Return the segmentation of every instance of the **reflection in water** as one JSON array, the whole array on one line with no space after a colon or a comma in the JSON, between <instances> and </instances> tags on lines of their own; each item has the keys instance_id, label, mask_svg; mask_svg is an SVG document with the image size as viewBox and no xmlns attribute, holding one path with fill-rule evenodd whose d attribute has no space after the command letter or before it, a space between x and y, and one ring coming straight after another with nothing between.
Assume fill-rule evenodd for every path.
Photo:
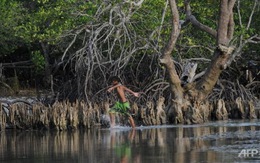
<instances>
[{"instance_id":1,"label":"reflection in water","mask_svg":"<svg viewBox=\"0 0 260 163\"><path fill-rule=\"evenodd\" d=\"M0 132L0 162L6 162L11 163L24 162L28 163L33 162L79 162L104 163L111 162L120 163L163 162L174 162L178 163L195 162L230 162L247 160L260 161L259 155L253 158L239 158L238 155L242 149L258 149L260 144L260 122L238 122L232 121L230 122L218 122L200 125L189 125L142 127L135 130L125 127L121 127L117 129L95 129L83 131L79 130L68 132L57 132L25 131L10 131Z\"/></svg>"},{"instance_id":2,"label":"reflection in water","mask_svg":"<svg viewBox=\"0 0 260 163\"><path fill-rule=\"evenodd\" d=\"M120 159L120 163L129 163L131 162L138 163L142 162L140 160L140 154L137 154L137 155L133 157L132 154L132 149L131 144L134 139L136 130L131 129L128 133L128 136L126 136L122 134L116 135L116 132L112 130L111 131L111 135L110 133L111 139L111 144L117 157L118 158ZM116 162L118 162L117 160ZM121 141L118 141L119 140Z\"/></svg>"}]
</instances>

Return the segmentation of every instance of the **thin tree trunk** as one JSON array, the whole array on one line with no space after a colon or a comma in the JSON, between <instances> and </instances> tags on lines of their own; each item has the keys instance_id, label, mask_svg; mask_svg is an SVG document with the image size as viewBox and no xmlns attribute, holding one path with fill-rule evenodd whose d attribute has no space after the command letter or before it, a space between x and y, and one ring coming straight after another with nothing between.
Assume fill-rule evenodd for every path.
<instances>
[{"instance_id":1,"label":"thin tree trunk","mask_svg":"<svg viewBox=\"0 0 260 163\"><path fill-rule=\"evenodd\" d=\"M162 64L164 64L167 70L169 77L169 82L171 87L171 91L174 95L174 99L182 99L183 95L183 91L181 85L181 81L178 75L177 74L174 63L173 64L172 54L173 48L174 48L180 32L179 19L179 15L177 7L176 2L175 0L171 0L169 1L172 15L172 29L170 38L163 52L162 59L160 60Z\"/></svg>"},{"instance_id":2,"label":"thin tree trunk","mask_svg":"<svg viewBox=\"0 0 260 163\"><path fill-rule=\"evenodd\" d=\"M49 61L49 47L48 43L41 42L41 46L43 51L45 62L45 74L44 83L46 87L49 87L51 83L51 71Z\"/></svg>"},{"instance_id":3,"label":"thin tree trunk","mask_svg":"<svg viewBox=\"0 0 260 163\"><path fill-rule=\"evenodd\" d=\"M181 105L183 101L183 90L181 86L181 81L176 71L174 63L172 57L172 52L175 46L177 40L180 33L179 19L179 15L177 7L176 2L175 0L170 0L169 2L172 15L172 28L170 38L168 42L168 43L164 49L162 56L161 62L166 68L169 76L169 80L172 96L173 94L172 104L168 114L169 114L171 120L175 123L182 123L183 121L183 116L182 112Z\"/></svg>"}]
</instances>

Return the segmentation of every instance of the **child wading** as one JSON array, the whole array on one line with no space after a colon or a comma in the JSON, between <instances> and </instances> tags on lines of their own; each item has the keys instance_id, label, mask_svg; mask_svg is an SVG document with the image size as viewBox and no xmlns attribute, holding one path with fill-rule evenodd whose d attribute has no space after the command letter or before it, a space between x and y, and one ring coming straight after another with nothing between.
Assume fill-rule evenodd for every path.
<instances>
[{"instance_id":1,"label":"child wading","mask_svg":"<svg viewBox=\"0 0 260 163\"><path fill-rule=\"evenodd\" d=\"M129 112L130 108L130 106L129 102L126 98L125 95L125 91L126 91L132 94L136 97L138 97L141 95L138 93L133 91L121 84L120 80L117 76L113 76L110 81L112 82L112 87L111 87L106 91L110 92L115 89L118 97L119 99L119 101L115 103L113 107L109 110L111 127L114 127L115 123L115 113L117 112L124 115L124 116L128 117L130 124L132 128L135 128L135 123L133 119L133 118Z\"/></svg>"}]
</instances>

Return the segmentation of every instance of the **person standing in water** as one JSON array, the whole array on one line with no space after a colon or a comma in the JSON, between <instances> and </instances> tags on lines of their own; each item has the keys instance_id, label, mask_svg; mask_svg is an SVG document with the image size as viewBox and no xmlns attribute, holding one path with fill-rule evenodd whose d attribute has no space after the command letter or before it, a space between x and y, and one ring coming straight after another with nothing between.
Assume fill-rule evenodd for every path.
<instances>
[{"instance_id":1,"label":"person standing in water","mask_svg":"<svg viewBox=\"0 0 260 163\"><path fill-rule=\"evenodd\" d=\"M141 95L137 92L135 92L131 90L125 86L121 84L121 80L116 76L112 76L110 81L111 81L112 86L106 91L110 92L115 89L118 97L119 99L109 111L110 119L110 127L114 127L115 123L115 113L117 113L117 112L124 115L124 116L128 117L130 124L132 128L135 128L135 123L133 118L129 112L130 108L130 104L125 95L125 91L130 93L136 97L138 97Z\"/></svg>"}]
</instances>

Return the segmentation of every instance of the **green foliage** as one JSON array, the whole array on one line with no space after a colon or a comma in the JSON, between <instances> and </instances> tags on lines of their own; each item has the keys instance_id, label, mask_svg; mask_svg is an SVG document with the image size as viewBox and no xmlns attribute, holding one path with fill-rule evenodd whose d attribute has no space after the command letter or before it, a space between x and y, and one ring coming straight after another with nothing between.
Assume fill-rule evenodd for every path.
<instances>
[{"instance_id":1,"label":"green foliage","mask_svg":"<svg viewBox=\"0 0 260 163\"><path fill-rule=\"evenodd\" d=\"M124 28L118 27L127 30L133 34L128 36L135 41L125 39L124 46L129 48L123 53L128 53L131 46L141 47L149 41L149 49L137 51L133 54L136 59L140 59L146 54L152 56L161 51L169 37L171 30L171 14L168 6L164 21L162 23L162 16L166 1L164 0L145 0L141 7L132 9L130 3L125 3L121 0L113 0L109 1L97 0L91 1L79 0L0 0L0 57L11 53L20 46L24 46L30 44L36 45L40 42L47 42L54 50L50 53L60 53L58 46L63 42L62 46L65 49L73 38L73 34L87 27L99 28L104 23L109 22L110 10L106 10L99 15L95 15L98 9L103 9L108 6L119 6L124 15L132 11L131 21L125 21ZM211 58L212 53L208 49L215 49L215 39L208 34L195 28L190 24L182 28L181 34L177 43L176 49L179 58ZM260 16L259 4L252 18L251 27L246 29L247 23L249 19L254 1L249 1L243 0L240 5L241 19L243 26L239 27L239 19L237 9L234 9L235 22L236 26L234 35L238 38L240 35L244 35L244 40L255 34L259 34ZM191 0L192 14L202 23L216 30L218 21L218 9L219 1L213 0ZM110 46L115 38L117 29L113 29L113 33L110 38L104 41L104 38L111 28L104 28L99 34L105 36L95 36L100 38L97 45L101 53L108 53ZM42 73L45 65L45 60L38 47L34 46L32 49L31 58L35 65L37 73ZM84 41L89 35L82 30L82 34L78 36L72 49L75 51L84 46ZM184 0L177 1L181 19L185 21ZM116 42L114 46L115 48L111 53L115 59L121 54L120 49L122 45ZM255 45L251 45L246 48L246 52L260 50L259 46ZM58 59L57 55L52 55L53 60ZM65 38L64 34L71 34ZM114 22L117 26L120 22ZM136 43L136 45L131 44Z\"/></svg>"},{"instance_id":2,"label":"green foliage","mask_svg":"<svg viewBox=\"0 0 260 163\"><path fill-rule=\"evenodd\" d=\"M38 73L42 73L44 69L45 63L44 57L43 56L40 51L32 51L31 54L31 59L35 66L35 72Z\"/></svg>"},{"instance_id":3,"label":"green foliage","mask_svg":"<svg viewBox=\"0 0 260 163\"><path fill-rule=\"evenodd\" d=\"M23 19L22 14L23 10L20 3L15 1L16 0L1 0L0 5L0 51L0 57L3 56L4 56L12 52L19 46L20 46L21 42L18 37L15 36L15 32L14 28L19 24L17 23Z\"/></svg>"},{"instance_id":4,"label":"green foliage","mask_svg":"<svg viewBox=\"0 0 260 163\"><path fill-rule=\"evenodd\" d=\"M207 0L209 1L193 0L195 1L191 1L192 14L194 14L198 20L199 21L208 26L214 29L218 28L217 27L219 11L219 2L217 1Z\"/></svg>"},{"instance_id":5,"label":"green foliage","mask_svg":"<svg viewBox=\"0 0 260 163\"><path fill-rule=\"evenodd\" d=\"M153 1L144 1L141 8L136 12L132 18L132 20L135 30L141 38L144 38L150 41L151 45L159 51L160 51L160 49L164 47L169 38L171 31L171 12L169 8L169 3L168 6L165 0L155 0ZM151 48L147 50L148 55L149 54L156 54L159 53L152 48ZM143 51L140 51L141 56L143 55ZM166 6L166 4L167 6L166 10L167 11L164 11ZM145 41L144 44L146 43Z\"/></svg>"},{"instance_id":6,"label":"green foliage","mask_svg":"<svg viewBox=\"0 0 260 163\"><path fill-rule=\"evenodd\" d=\"M260 14L260 2L258 1L255 9L253 14L252 14L253 8L255 1L240 1L240 7L238 8L238 4L235 9L235 14L234 18L236 23L235 32L235 42L239 39L241 35L243 36L243 40L245 40L257 34L260 35L260 31L259 29L260 23L260 18L259 20ZM259 62L259 56L260 48L259 44L248 44L248 45L244 47L243 52L244 54L242 62L248 62L248 60L258 60ZM250 21L250 25L248 29L247 28L249 21ZM239 15L238 10L240 11L240 18ZM250 16L252 16L251 21L250 18Z\"/></svg>"},{"instance_id":7,"label":"green foliage","mask_svg":"<svg viewBox=\"0 0 260 163\"><path fill-rule=\"evenodd\" d=\"M253 35L253 34L260 33L259 28L259 24L260 22L258 18L260 14L260 8L259 10L260 2L258 2L258 4L256 7L254 14L252 15L252 19L250 24L250 28L248 29L247 30L248 23L250 19L251 14L254 5L254 1L240 1L240 6L238 9L237 5L235 9L235 14L234 18L236 23L236 32L235 30L237 36L244 35L245 40L246 39ZM240 18L239 16L238 11L239 10L240 14ZM239 23L241 22L242 24Z\"/></svg>"},{"instance_id":8,"label":"green foliage","mask_svg":"<svg viewBox=\"0 0 260 163\"><path fill-rule=\"evenodd\" d=\"M91 3L88 3L82 0L81 1L73 0L68 1L58 0L54 1L48 0L33 0L29 3L33 3L34 5L27 7L27 12L25 15L25 22L16 27L17 35L21 37L30 42L37 42L46 41L50 44L56 44L61 35L64 31L69 30L76 27L83 22L87 22L90 17L86 16L92 11L91 9L87 11L85 17L80 17L80 10L84 11L89 8Z\"/></svg>"}]
</instances>

